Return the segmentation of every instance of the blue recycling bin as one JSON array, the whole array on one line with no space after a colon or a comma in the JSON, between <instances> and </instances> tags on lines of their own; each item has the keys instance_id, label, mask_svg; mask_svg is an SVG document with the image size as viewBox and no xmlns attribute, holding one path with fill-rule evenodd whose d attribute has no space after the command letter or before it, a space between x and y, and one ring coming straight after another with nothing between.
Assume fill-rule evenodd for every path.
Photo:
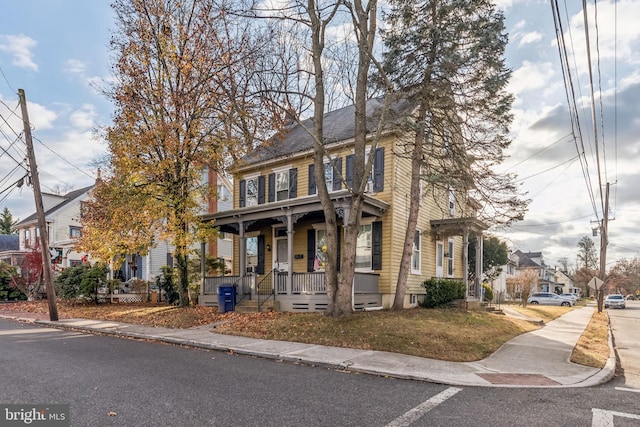
<instances>
[{"instance_id":1,"label":"blue recycling bin","mask_svg":"<svg viewBox=\"0 0 640 427\"><path fill-rule=\"evenodd\" d=\"M235 302L236 294L235 287L230 284L223 284L218 287L218 312L223 313L235 310Z\"/></svg>"}]
</instances>

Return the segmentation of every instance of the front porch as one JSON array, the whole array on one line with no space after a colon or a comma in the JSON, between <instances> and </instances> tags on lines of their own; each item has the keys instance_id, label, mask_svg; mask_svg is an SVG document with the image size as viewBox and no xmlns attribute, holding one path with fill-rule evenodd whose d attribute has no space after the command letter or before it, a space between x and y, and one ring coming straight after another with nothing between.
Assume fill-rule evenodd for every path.
<instances>
[{"instance_id":1,"label":"front porch","mask_svg":"<svg viewBox=\"0 0 640 427\"><path fill-rule=\"evenodd\" d=\"M325 311L328 304L325 283L325 272L295 272L291 274L274 269L265 275L248 274L243 276L229 276L205 277L198 303L203 306L218 306L218 287L223 286L234 286L236 290L236 303L246 300L256 300L259 310L267 301L277 301L280 310L297 312L316 311ZM379 274L355 272L353 288L353 310L362 310L381 307L382 303L382 297L378 289Z\"/></svg>"}]
</instances>

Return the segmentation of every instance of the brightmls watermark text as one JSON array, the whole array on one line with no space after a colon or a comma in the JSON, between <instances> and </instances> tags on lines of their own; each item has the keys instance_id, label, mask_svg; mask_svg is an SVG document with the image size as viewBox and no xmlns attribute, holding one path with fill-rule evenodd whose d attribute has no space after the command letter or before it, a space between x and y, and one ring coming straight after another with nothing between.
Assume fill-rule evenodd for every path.
<instances>
[{"instance_id":1,"label":"brightmls watermark text","mask_svg":"<svg viewBox=\"0 0 640 427\"><path fill-rule=\"evenodd\" d=\"M70 427L70 404L0 404L0 427L25 426L50 427Z\"/></svg>"}]
</instances>

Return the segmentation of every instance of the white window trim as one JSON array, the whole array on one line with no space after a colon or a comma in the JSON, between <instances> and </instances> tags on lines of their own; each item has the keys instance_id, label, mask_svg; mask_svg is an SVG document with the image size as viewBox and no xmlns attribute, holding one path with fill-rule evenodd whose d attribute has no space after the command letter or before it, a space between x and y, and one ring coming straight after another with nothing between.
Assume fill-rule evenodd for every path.
<instances>
[{"instance_id":1,"label":"white window trim","mask_svg":"<svg viewBox=\"0 0 640 427\"><path fill-rule=\"evenodd\" d=\"M359 272L372 272L374 271L371 266L372 266L373 248L373 242L371 242L371 248L372 252L370 256L370 267L356 267L354 271ZM373 218L372 219L368 219L365 221L361 221L359 225L361 227L368 225L372 225L373 222L375 222ZM356 241L356 259L357 257L357 251L358 247ZM370 231L373 232L373 229Z\"/></svg>"},{"instance_id":2,"label":"white window trim","mask_svg":"<svg viewBox=\"0 0 640 427\"><path fill-rule=\"evenodd\" d=\"M446 265L445 265L447 277L454 277L455 273L455 243L453 239L448 239L445 253L446 252L448 255ZM451 266L451 268L448 267Z\"/></svg>"},{"instance_id":3,"label":"white window trim","mask_svg":"<svg viewBox=\"0 0 640 427\"><path fill-rule=\"evenodd\" d=\"M411 274L415 274L417 275L421 274L421 267L422 249L421 251L422 243L422 231L418 229L416 229L416 233L419 237L419 242L417 250L418 264L418 268L415 270L413 266L414 251L412 247L411 261L410 259L411 265ZM414 242L413 246L415 247L415 236L414 238Z\"/></svg>"}]
</instances>

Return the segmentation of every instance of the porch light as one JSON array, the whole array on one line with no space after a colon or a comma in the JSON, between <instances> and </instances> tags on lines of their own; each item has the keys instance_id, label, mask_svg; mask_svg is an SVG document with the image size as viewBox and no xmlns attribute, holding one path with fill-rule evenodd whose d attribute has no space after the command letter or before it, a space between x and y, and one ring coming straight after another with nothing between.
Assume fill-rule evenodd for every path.
<instances>
[{"instance_id":1,"label":"porch light","mask_svg":"<svg viewBox=\"0 0 640 427\"><path fill-rule=\"evenodd\" d=\"M266 244L266 250L270 252L271 250L271 244Z\"/></svg>"}]
</instances>

